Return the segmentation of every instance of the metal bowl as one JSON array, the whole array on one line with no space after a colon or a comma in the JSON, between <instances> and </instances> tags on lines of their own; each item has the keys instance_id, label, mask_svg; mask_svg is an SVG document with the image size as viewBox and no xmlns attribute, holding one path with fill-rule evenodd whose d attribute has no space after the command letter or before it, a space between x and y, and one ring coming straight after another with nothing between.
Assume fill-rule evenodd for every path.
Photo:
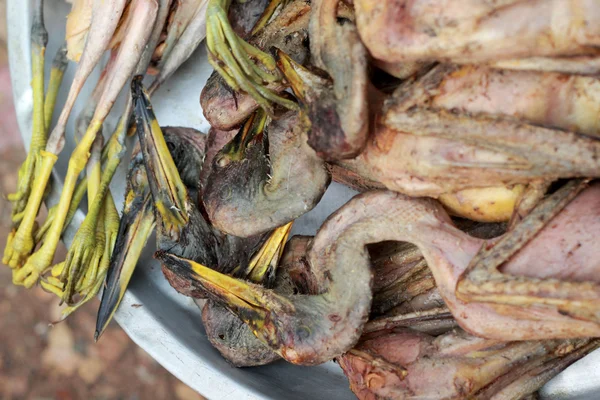
<instances>
[{"instance_id":1,"label":"metal bowl","mask_svg":"<svg viewBox=\"0 0 600 400\"><path fill-rule=\"evenodd\" d=\"M163 277L159 264L152 257L154 243L150 240L115 318L131 339L174 375L206 397L213 399L350 399L354 397L340 368L332 362L316 367L299 367L283 362L277 362L269 366L241 369L230 366L208 342L200 318L200 311L191 299L176 293ZM163 126L188 126L207 132L209 125L203 116L199 102L199 94L212 70L207 61L204 46L201 47L160 90L154 97L153 102L158 119ZM14 99L20 131L27 147L31 132L32 100L30 58L30 28L33 0L7 0L9 58ZM596 351L570 367L546 385L541 392L543 399L600 399L600 351ZM354 192L340 185L333 184L317 207L297 221L292 233L313 235L326 217L353 196ZM46 55L50 60L64 39L65 17L71 7L63 0L46 0L45 18L49 39ZM51 205L58 201L61 187L60 177L65 175L68 156L73 149L73 116L68 125L66 146L54 172L52 190L48 200ZM124 161L117 173L111 189L120 210L124 194L125 171L128 162ZM96 70L84 88L71 116L78 115L100 72ZM123 99L119 99L105 125L105 132L112 132L122 108ZM85 215L79 210L63 238L68 245ZM64 84L60 91L57 108L62 106L68 91L68 85ZM66 83L73 79L75 65L70 65L65 78ZM49 61L45 75L49 76Z\"/></svg>"}]
</instances>

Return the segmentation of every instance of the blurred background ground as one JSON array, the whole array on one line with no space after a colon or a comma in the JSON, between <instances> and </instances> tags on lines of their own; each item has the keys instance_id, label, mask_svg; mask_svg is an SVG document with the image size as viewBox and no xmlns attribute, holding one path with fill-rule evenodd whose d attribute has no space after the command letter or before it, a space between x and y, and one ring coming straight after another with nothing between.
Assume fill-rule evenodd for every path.
<instances>
[{"instance_id":1,"label":"blurred background ground","mask_svg":"<svg viewBox=\"0 0 600 400\"><path fill-rule=\"evenodd\" d=\"M11 285L11 269L0 264L0 399L59 399L63 400L94 399L177 399L182 400L203 399L198 394L167 372L140 348L136 346L116 324L110 326L99 342L94 345L93 336L98 300L88 303L66 321L52 326L48 322L57 320L60 315L57 297L45 292L38 287L28 290ZM6 0L0 0L0 246L2 251L10 228L10 206L5 199L6 194L15 191L18 169L25 157L24 148L19 134L13 107L6 48ZM57 257L64 257L65 251L62 247Z\"/></svg>"}]
</instances>

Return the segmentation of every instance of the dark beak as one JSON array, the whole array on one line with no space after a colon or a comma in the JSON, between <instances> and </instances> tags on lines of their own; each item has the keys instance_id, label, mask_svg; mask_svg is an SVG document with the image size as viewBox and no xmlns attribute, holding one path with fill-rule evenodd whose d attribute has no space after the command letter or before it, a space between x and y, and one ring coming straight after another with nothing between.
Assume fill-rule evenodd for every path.
<instances>
[{"instance_id":1,"label":"dark beak","mask_svg":"<svg viewBox=\"0 0 600 400\"><path fill-rule=\"evenodd\" d=\"M148 239L155 227L155 220L153 204L143 163L139 159L139 163L133 165L129 173L129 183L122 217L120 222L118 234L107 275L105 287L102 296L97 316L95 340L100 337L112 319L123 297L140 256Z\"/></svg>"},{"instance_id":2,"label":"dark beak","mask_svg":"<svg viewBox=\"0 0 600 400\"><path fill-rule=\"evenodd\" d=\"M134 105L134 114L139 138L148 176L148 181L152 194L155 208L165 229L178 231L188 223L190 205L186 188L180 176L169 150L158 122L154 114L147 94L141 83L141 75L133 79L131 88Z\"/></svg>"}]
</instances>

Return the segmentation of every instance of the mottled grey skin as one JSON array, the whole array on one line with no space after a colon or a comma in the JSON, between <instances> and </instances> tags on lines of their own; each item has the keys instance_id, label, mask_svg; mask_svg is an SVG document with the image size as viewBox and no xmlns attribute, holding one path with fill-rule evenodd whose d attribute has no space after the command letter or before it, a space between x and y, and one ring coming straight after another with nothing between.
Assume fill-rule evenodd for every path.
<instances>
[{"instance_id":1,"label":"mottled grey skin","mask_svg":"<svg viewBox=\"0 0 600 400\"><path fill-rule=\"evenodd\" d=\"M282 358L254 335L248 325L231 312L218 301L208 300L202 310L202 318L210 343L231 363L237 367L247 367L267 364ZM297 239L293 238L287 246L280 265L277 269L277 274L273 290L282 295L290 295L294 293L310 293L305 291L307 285L305 280L310 274L307 264L298 264L291 261L294 256L294 249Z\"/></svg>"},{"instance_id":2,"label":"mottled grey skin","mask_svg":"<svg viewBox=\"0 0 600 400\"><path fill-rule=\"evenodd\" d=\"M189 218L188 223L178 229L169 229L162 219L162 214L156 211L157 237L157 247L196 261L224 273L230 273L239 265L246 266L250 256L259 247L263 237L243 239L226 235L214 228L207 222L190 195L197 197L193 190L188 190L184 206ZM141 84L133 83L134 110L142 152L148 175L149 184L155 204L159 201L169 205L168 188L160 187L157 175L160 171L158 164L158 149L149 127L150 121L155 120L151 105L141 90ZM175 140L187 141L187 145L176 146L171 142L166 144L172 152L175 164L180 167L180 173L183 183L190 183L192 188L198 188L198 179L205 149L205 136L197 137L195 131L183 128L171 128ZM170 283L183 294L203 297L203 292L186 281L178 278L163 268Z\"/></svg>"},{"instance_id":3,"label":"mottled grey skin","mask_svg":"<svg viewBox=\"0 0 600 400\"><path fill-rule=\"evenodd\" d=\"M339 359L339 363L350 382L350 387L359 399L377 400L382 399L442 399L457 400L466 398L503 400L524 398L535 392L549 380L578 359L598 347L600 341L587 339L507 342L477 338L459 329L454 330L436 338L408 328L399 328L389 332L375 332L363 337L360 344Z\"/></svg>"},{"instance_id":4,"label":"mottled grey skin","mask_svg":"<svg viewBox=\"0 0 600 400\"><path fill-rule=\"evenodd\" d=\"M404 216L399 195L386 192L372 192L356 196L327 219L310 245L307 260L313 278L316 295L297 294L284 296L250 283L247 290L252 292L252 299L243 306L227 303L227 307L252 327L258 337L289 362L302 365L317 365L338 357L352 348L359 339L370 312L372 297L372 274L369 255L365 245L388 240L397 240L402 227L400 223ZM192 279L200 279L191 274L189 262L162 252L160 259L181 274L187 274ZM212 293L217 297L224 299L219 293Z\"/></svg>"},{"instance_id":5,"label":"mottled grey skin","mask_svg":"<svg viewBox=\"0 0 600 400\"><path fill-rule=\"evenodd\" d=\"M199 185L201 189L199 195L198 204L202 204L203 202L202 198L203 194L202 192L204 188L212 170L213 162L215 157L221 149L235 137L239 130L240 129L235 129L227 131L223 131L211 128L208 134L206 146L206 152L199 178Z\"/></svg>"},{"instance_id":6,"label":"mottled grey skin","mask_svg":"<svg viewBox=\"0 0 600 400\"><path fill-rule=\"evenodd\" d=\"M330 176L324 163L306 143L306 130L298 113L290 111L270 123L267 130L269 156L266 152L267 141L257 136L246 149L244 158L236 161L223 152L219 153L216 157L204 191L204 204L209 218L214 226L226 233L241 237L247 237L262 233L292 221L312 209L319 201L330 183Z\"/></svg>"},{"instance_id":7,"label":"mottled grey skin","mask_svg":"<svg viewBox=\"0 0 600 400\"><path fill-rule=\"evenodd\" d=\"M310 13L310 5L308 0L295 0L289 4L264 28L248 41L268 53L272 47L280 49L288 54L296 61L302 64L308 61L310 55L307 43L308 35L308 24ZM247 94L234 92L215 71L208 80L201 93L200 102L204 116L214 129L229 130L242 124L245 119L258 108L258 104ZM288 86L280 82L268 84L267 88L276 92L282 91Z\"/></svg>"}]
</instances>

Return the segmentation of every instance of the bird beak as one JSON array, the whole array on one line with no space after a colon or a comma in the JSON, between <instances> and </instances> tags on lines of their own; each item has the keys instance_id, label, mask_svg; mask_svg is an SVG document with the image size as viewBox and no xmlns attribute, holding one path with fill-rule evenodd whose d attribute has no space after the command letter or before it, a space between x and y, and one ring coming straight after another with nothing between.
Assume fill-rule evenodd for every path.
<instances>
[{"instance_id":1,"label":"bird beak","mask_svg":"<svg viewBox=\"0 0 600 400\"><path fill-rule=\"evenodd\" d=\"M164 251L159 251L154 255L162 264L182 278L190 280L202 287L214 298L218 300L247 324L258 338L268 343L274 343L278 341L274 335L274 327L271 314L292 313L294 309L293 305L284 297L259 285L225 275L196 262L173 255ZM279 257L292 224L288 224L274 231L274 232L252 260L251 276L261 277L259 271L266 271L274 257Z\"/></svg>"},{"instance_id":2,"label":"bird beak","mask_svg":"<svg viewBox=\"0 0 600 400\"><path fill-rule=\"evenodd\" d=\"M249 263L246 272L246 277L254 283L265 283L265 278L274 277L278 263L283 253L284 248L290 233L293 221L275 229L256 254L252 258Z\"/></svg>"},{"instance_id":3,"label":"bird beak","mask_svg":"<svg viewBox=\"0 0 600 400\"><path fill-rule=\"evenodd\" d=\"M240 280L218 272L201 264L174 255L163 251L157 251L155 256L162 264L179 276L194 282L206 290L214 299L219 300L232 312L249 325L257 337L262 338L257 332L262 331L272 322L269 318L271 312L278 304L283 304L284 308L293 309L292 305L284 298L258 285Z\"/></svg>"},{"instance_id":4,"label":"bird beak","mask_svg":"<svg viewBox=\"0 0 600 400\"><path fill-rule=\"evenodd\" d=\"M225 156L231 161L241 161L245 155L245 150L252 141L257 141L262 138L261 134L263 133L267 119L267 114L261 109L259 109L250 116L242 126L234 138L221 149L219 153L221 157Z\"/></svg>"},{"instance_id":5,"label":"bird beak","mask_svg":"<svg viewBox=\"0 0 600 400\"><path fill-rule=\"evenodd\" d=\"M152 198L148 187L142 188L138 186L134 188L130 187L126 194L124 208L115 245L107 275L105 287L102 296L97 316L95 340L100 337L112 319L123 297L134 270L147 241L155 226L155 219ZM144 183L146 176L143 165L140 165L138 183Z\"/></svg>"},{"instance_id":6,"label":"bird beak","mask_svg":"<svg viewBox=\"0 0 600 400\"><path fill-rule=\"evenodd\" d=\"M305 106L310 102L318 97L316 91L320 88L324 88L331 87L331 83L327 80L310 71L300 64L296 62L289 56L281 50L276 49L276 61L279 69L292 89L295 95L301 103Z\"/></svg>"},{"instance_id":7,"label":"bird beak","mask_svg":"<svg viewBox=\"0 0 600 400\"><path fill-rule=\"evenodd\" d=\"M132 82L132 96L134 104L134 112L137 129L148 176L148 180L156 211L161 218L161 222L167 230L178 230L187 224L189 217L187 190L179 174L168 148L162 132L154 114L147 94L142 85L142 76L136 76Z\"/></svg>"}]
</instances>

